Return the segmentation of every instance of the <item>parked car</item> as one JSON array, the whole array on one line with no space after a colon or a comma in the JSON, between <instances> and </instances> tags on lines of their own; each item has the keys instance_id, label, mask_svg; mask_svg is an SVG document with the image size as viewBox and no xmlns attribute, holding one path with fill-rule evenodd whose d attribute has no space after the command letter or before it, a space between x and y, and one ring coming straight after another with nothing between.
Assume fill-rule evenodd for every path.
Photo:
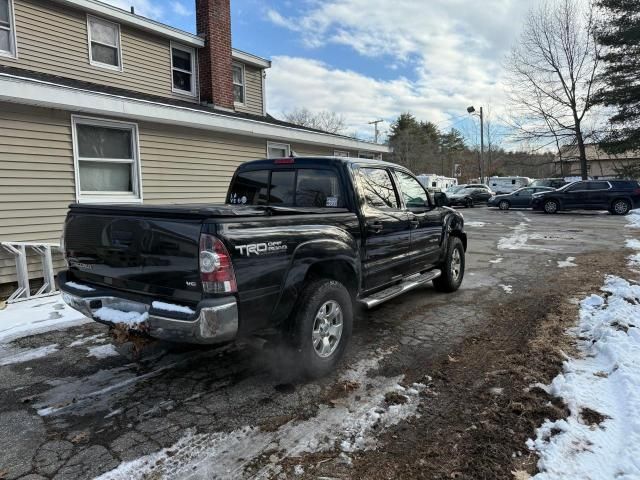
<instances>
[{"instance_id":1,"label":"parked car","mask_svg":"<svg viewBox=\"0 0 640 480\"><path fill-rule=\"evenodd\" d=\"M370 308L433 280L436 289L447 293L457 290L463 280L467 239L462 215L442 205L443 193L432 198L409 170L395 164L360 159L336 158L283 158L242 163L233 176L225 205L125 205L71 204L64 227L64 250L69 268L58 276L64 300L71 306L102 324L111 325L124 321L136 332L175 342L218 344L254 334L287 342L303 370L312 377L332 371L345 350L351 334L354 304Z\"/></svg>"},{"instance_id":2,"label":"parked car","mask_svg":"<svg viewBox=\"0 0 640 480\"><path fill-rule=\"evenodd\" d=\"M535 210L542 210L548 213L556 213L561 210L573 210L577 209L596 210L607 210L616 215L626 215L630 210L640 207L640 186L638 182L633 180L611 180L607 181L597 180L590 181L579 181L571 183L557 190L533 194L531 205Z\"/></svg>"},{"instance_id":3,"label":"parked car","mask_svg":"<svg viewBox=\"0 0 640 480\"><path fill-rule=\"evenodd\" d=\"M568 183L565 179L561 178L547 178L543 179L537 179L528 185L534 187L550 187L554 189L557 189L562 187Z\"/></svg>"},{"instance_id":4,"label":"parked car","mask_svg":"<svg viewBox=\"0 0 640 480\"><path fill-rule=\"evenodd\" d=\"M495 195L486 185L480 184L472 184L468 185L463 185L452 193L447 193L448 206L463 206L470 208L477 204L486 203L491 197Z\"/></svg>"},{"instance_id":5,"label":"parked car","mask_svg":"<svg viewBox=\"0 0 640 480\"><path fill-rule=\"evenodd\" d=\"M511 208L529 208L533 194L548 191L553 191L554 189L550 187L525 187L508 194L496 195L491 197L488 202L488 206L497 207L501 210L507 210Z\"/></svg>"}]
</instances>

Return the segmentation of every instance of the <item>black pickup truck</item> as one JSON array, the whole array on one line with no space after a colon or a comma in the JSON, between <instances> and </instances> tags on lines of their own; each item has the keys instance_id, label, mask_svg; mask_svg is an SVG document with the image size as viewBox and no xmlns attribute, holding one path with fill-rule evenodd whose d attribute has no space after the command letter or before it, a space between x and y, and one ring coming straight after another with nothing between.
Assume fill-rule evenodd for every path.
<instances>
[{"instance_id":1,"label":"black pickup truck","mask_svg":"<svg viewBox=\"0 0 640 480\"><path fill-rule=\"evenodd\" d=\"M121 323L156 338L177 342L218 344L253 334L288 342L306 373L313 377L330 372L344 352L351 334L354 306L359 303L368 309L432 280L436 289L446 292L456 291L463 280L467 242L462 215L442 205L446 198L430 196L411 172L395 164L359 159L319 157L259 160L242 164L234 174L225 205L118 205L72 204L66 219L63 240L68 269L59 275L59 285L67 304L107 326Z\"/></svg>"}]
</instances>

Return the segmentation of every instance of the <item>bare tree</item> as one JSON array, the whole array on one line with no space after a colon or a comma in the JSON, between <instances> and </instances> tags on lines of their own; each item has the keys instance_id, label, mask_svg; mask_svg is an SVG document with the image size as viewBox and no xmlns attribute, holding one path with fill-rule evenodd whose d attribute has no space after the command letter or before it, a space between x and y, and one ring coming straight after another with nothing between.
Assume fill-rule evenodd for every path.
<instances>
[{"instance_id":1,"label":"bare tree","mask_svg":"<svg viewBox=\"0 0 640 480\"><path fill-rule=\"evenodd\" d=\"M316 129L335 134L344 134L347 128L345 118L340 114L326 110L322 111L314 112L306 108L298 108L284 114L285 121L298 125Z\"/></svg>"},{"instance_id":2,"label":"bare tree","mask_svg":"<svg viewBox=\"0 0 640 480\"><path fill-rule=\"evenodd\" d=\"M530 11L518 44L512 50L507 60L514 124L522 140L533 140L543 144L554 145L568 144L577 146L580 159L582 177L586 180L588 172L585 144L586 137L584 126L585 117L594 107L594 93L597 89L597 80L599 48L594 36L595 17L594 8L589 0L545 0L538 9Z\"/></svg>"}]
</instances>

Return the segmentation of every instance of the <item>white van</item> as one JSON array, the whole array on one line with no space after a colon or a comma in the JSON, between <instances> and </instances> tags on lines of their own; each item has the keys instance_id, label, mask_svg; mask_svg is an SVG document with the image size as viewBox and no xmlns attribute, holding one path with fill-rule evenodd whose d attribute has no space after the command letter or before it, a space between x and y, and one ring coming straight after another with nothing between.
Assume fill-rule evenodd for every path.
<instances>
[{"instance_id":1,"label":"white van","mask_svg":"<svg viewBox=\"0 0 640 480\"><path fill-rule=\"evenodd\" d=\"M445 191L450 187L458 184L457 178L446 177L434 174L421 174L416 177L424 187L430 191Z\"/></svg>"},{"instance_id":2,"label":"white van","mask_svg":"<svg viewBox=\"0 0 640 480\"><path fill-rule=\"evenodd\" d=\"M490 177L488 180L488 185L492 191L493 191L497 194L505 194L510 193L520 188L528 186L532 180L528 177L514 176L512 177Z\"/></svg>"}]
</instances>

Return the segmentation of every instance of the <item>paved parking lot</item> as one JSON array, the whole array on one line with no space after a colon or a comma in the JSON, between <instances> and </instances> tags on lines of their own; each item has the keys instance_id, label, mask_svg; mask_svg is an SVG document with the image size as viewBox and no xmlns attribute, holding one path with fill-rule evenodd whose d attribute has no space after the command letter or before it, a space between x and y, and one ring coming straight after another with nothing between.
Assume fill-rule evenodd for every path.
<instances>
[{"instance_id":1,"label":"paved parking lot","mask_svg":"<svg viewBox=\"0 0 640 480\"><path fill-rule=\"evenodd\" d=\"M462 289L451 295L438 294L430 287L419 289L368 312L360 312L355 327L352 347L341 370L319 382L299 383L279 351L242 345L218 350L196 349L159 349L135 363L113 353L105 327L93 323L20 339L3 348L29 350L58 345L42 358L10 363L0 367L0 478L89 478L111 471L126 461L143 459L109 474L111 478L150 477L229 478L291 476L302 475L309 466L289 459L323 451L329 461L342 464L348 473L351 452L375 446L378 433L393 424L405 422L424 407L427 381L405 384L403 378L408 368L429 374L431 363L446 355L477 330L490 324L492 307L530 295L531 286L542 283L561 292L565 285L553 283L559 271L583 268L582 258L589 253L605 255L624 251L624 237L632 234L625 219L604 213L562 213L554 216L526 211L502 211L478 208L463 210L469 239L466 276ZM392 401L394 391L404 394L401 402Z\"/></svg>"}]
</instances>

